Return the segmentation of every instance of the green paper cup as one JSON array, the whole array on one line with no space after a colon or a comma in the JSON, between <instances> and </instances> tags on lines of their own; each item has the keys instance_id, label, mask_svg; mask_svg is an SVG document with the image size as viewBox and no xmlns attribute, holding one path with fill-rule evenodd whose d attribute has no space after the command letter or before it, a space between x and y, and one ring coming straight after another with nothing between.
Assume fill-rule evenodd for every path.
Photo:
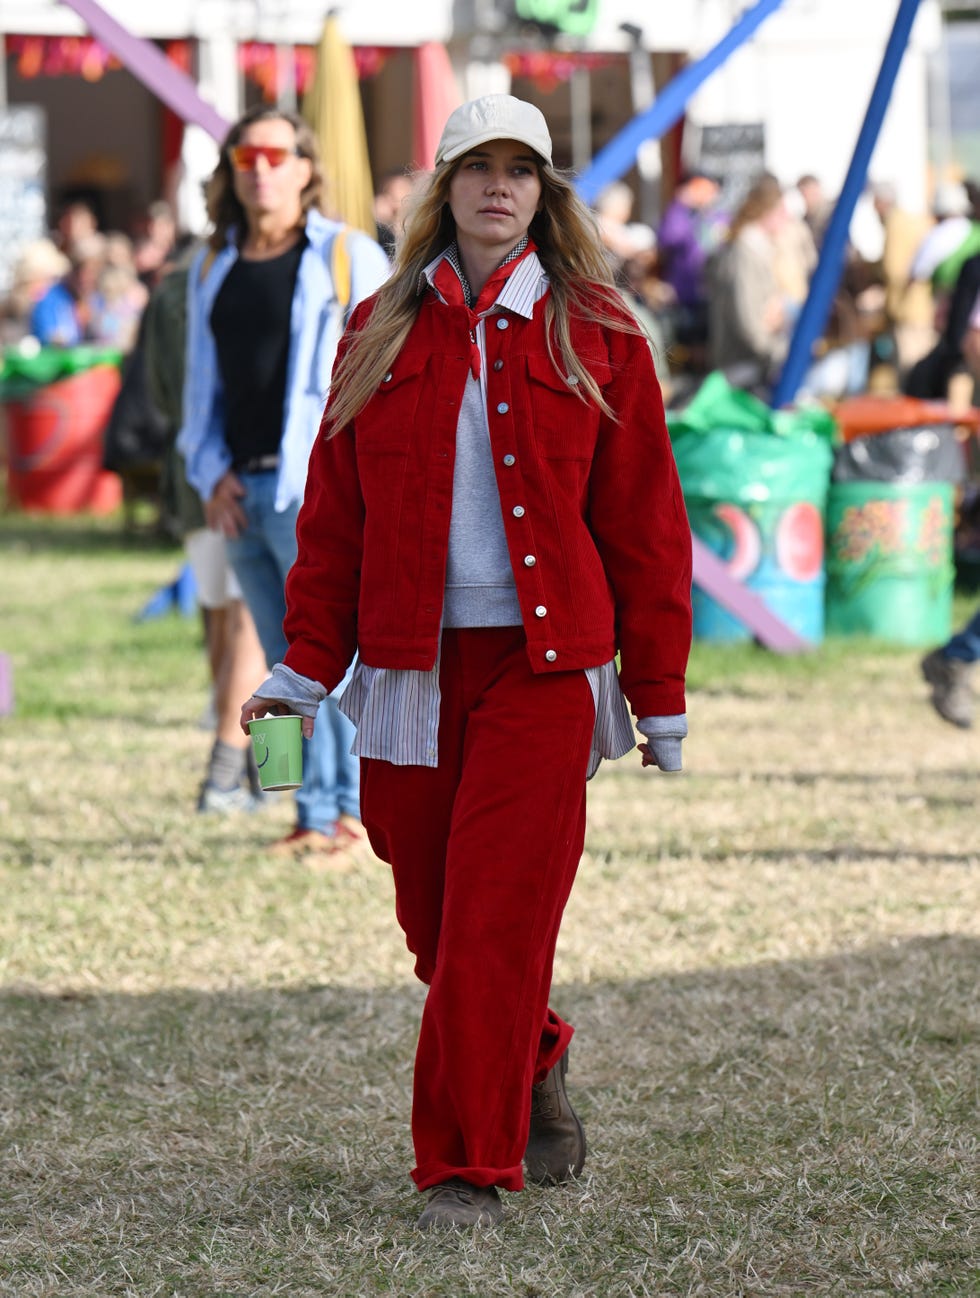
<instances>
[{"instance_id":1,"label":"green paper cup","mask_svg":"<svg viewBox=\"0 0 980 1298\"><path fill-rule=\"evenodd\" d=\"M252 739L253 750L262 788L267 791L292 790L302 785L302 718L298 715L269 715L247 722Z\"/></svg>"}]
</instances>

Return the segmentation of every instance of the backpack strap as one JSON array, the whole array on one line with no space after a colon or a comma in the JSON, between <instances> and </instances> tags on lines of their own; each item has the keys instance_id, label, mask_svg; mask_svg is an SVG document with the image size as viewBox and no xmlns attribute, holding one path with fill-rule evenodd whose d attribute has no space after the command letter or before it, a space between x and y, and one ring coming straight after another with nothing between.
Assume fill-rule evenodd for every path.
<instances>
[{"instance_id":1,"label":"backpack strap","mask_svg":"<svg viewBox=\"0 0 980 1298\"><path fill-rule=\"evenodd\" d=\"M207 276L215 260L217 254L213 248L209 247L202 261L199 273L199 283L203 283Z\"/></svg>"},{"instance_id":2,"label":"backpack strap","mask_svg":"<svg viewBox=\"0 0 980 1298\"><path fill-rule=\"evenodd\" d=\"M348 315L351 298L351 267L349 250L347 244L348 227L344 226L338 232L332 241L330 258L332 279L337 300L342 308L345 321Z\"/></svg>"}]
</instances>

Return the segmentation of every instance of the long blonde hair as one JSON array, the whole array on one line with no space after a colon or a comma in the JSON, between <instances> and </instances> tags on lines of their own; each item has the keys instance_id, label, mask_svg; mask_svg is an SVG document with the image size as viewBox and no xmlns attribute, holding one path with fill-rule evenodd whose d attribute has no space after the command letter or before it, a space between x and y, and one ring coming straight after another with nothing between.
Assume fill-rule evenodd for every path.
<instances>
[{"instance_id":1,"label":"long blonde hair","mask_svg":"<svg viewBox=\"0 0 980 1298\"><path fill-rule=\"evenodd\" d=\"M579 379L572 389L585 401L590 400L611 415L597 383L572 349L570 321L573 316L630 333L645 335L626 307L617 289L592 216L566 176L540 161L538 168L542 186L541 207L528 229L552 288L544 315L549 352L558 369L552 334L566 374ZM333 378L326 418L333 434L362 411L400 352L417 317L422 299L417 289L422 270L455 239L455 223L449 207L449 187L461 159L437 168L411 205L391 276L378 291L369 319L349 337Z\"/></svg>"}]
</instances>

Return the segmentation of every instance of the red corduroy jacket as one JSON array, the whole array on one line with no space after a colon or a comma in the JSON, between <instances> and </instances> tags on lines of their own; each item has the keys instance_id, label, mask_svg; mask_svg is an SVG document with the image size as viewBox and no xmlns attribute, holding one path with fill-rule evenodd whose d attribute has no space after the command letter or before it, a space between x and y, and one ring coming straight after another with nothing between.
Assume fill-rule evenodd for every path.
<instances>
[{"instance_id":1,"label":"red corduroy jacket","mask_svg":"<svg viewBox=\"0 0 980 1298\"><path fill-rule=\"evenodd\" d=\"M684 678L691 637L691 536L647 340L582 321L573 326L574 350L597 381L616 419L576 396L574 384L556 371L545 345L544 298L535 305L533 319L503 311L486 319L489 432L501 509L533 671L545 673L600 665L620 653L620 683L636 717L685 713ZM366 665L430 671L437 657L447 560L457 420L471 361L468 313L427 293L406 344L376 393L352 423L329 438L322 427L310 459L305 499L298 521L298 558L286 581L287 666L331 689L341 680L356 648ZM372 305L369 298L355 313L349 329L357 329Z\"/></svg>"}]
</instances>

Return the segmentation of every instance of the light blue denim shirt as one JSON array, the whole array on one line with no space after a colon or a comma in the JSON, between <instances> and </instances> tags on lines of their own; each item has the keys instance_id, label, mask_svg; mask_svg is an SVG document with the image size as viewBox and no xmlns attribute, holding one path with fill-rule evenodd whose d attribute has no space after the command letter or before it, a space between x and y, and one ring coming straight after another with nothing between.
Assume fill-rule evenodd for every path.
<instances>
[{"instance_id":1,"label":"light blue denim shirt","mask_svg":"<svg viewBox=\"0 0 980 1298\"><path fill-rule=\"evenodd\" d=\"M291 308L291 334L287 366L286 393L275 504L278 512L303 499L309 455L319 427L337 347L349 311L378 288L391 272L384 250L368 236L310 210L306 224L307 245L301 257ZM234 231L202 277L207 247L199 252L189 268L184 402L184 420L176 443L186 462L188 481L208 501L219 481L232 465L224 430L224 395L210 319L216 296L239 255ZM330 271L334 237L345 227L351 280L351 302L339 303Z\"/></svg>"}]
</instances>

